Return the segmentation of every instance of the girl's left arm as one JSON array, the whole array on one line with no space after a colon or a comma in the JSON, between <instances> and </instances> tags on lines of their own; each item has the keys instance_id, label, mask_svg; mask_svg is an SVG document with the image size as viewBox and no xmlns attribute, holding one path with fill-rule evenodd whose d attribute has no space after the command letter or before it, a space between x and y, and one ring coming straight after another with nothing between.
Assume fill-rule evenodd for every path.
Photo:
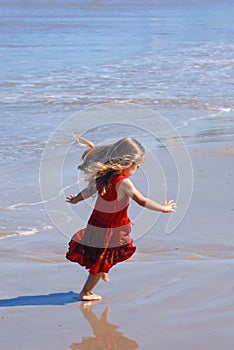
<instances>
[{"instance_id":1,"label":"girl's left arm","mask_svg":"<svg viewBox=\"0 0 234 350\"><path fill-rule=\"evenodd\" d=\"M91 184L89 184L87 188L83 189L80 193L77 194L73 194L67 197L66 198L66 202L68 202L72 204L75 204L90 197L95 194L97 190L96 187Z\"/></svg>"},{"instance_id":2,"label":"girl's left arm","mask_svg":"<svg viewBox=\"0 0 234 350\"><path fill-rule=\"evenodd\" d=\"M162 204L160 204L156 202L155 201L145 197L136 189L132 182L128 179L124 179L120 184L119 189L119 195L122 197L124 194L129 196L130 197L141 206L151 210L158 211L166 213L167 212L175 212L176 206L176 202L175 204L173 200L167 201Z\"/></svg>"}]
</instances>

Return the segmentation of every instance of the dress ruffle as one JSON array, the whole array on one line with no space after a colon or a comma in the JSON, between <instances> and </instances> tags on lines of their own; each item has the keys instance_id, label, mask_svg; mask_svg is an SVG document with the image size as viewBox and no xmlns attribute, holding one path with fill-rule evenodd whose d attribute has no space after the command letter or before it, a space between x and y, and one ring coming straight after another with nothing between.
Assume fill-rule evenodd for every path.
<instances>
[{"instance_id":1,"label":"dress ruffle","mask_svg":"<svg viewBox=\"0 0 234 350\"><path fill-rule=\"evenodd\" d=\"M75 240L72 239L69 244L69 249L66 255L67 259L73 262L79 263L81 266L85 266L88 271L94 275L100 272L104 272L108 273L111 267L116 264L120 262L124 261L130 258L134 254L136 247L132 245L132 240L127 244L121 245L117 247L107 248L99 248L90 246L77 242L75 234L74 236Z\"/></svg>"}]
</instances>

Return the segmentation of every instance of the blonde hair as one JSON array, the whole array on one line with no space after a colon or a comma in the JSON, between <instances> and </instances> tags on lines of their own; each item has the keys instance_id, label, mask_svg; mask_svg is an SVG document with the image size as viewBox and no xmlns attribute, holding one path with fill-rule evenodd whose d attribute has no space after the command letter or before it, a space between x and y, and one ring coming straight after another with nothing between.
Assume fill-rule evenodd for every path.
<instances>
[{"instance_id":1,"label":"blonde hair","mask_svg":"<svg viewBox=\"0 0 234 350\"><path fill-rule=\"evenodd\" d=\"M143 162L145 153L143 146L135 139L130 137L120 139L114 143L106 145L96 146L90 141L80 137L78 139L79 142L83 143L89 147L84 153L82 157L83 162L78 168L83 171L86 175L86 179L93 184L96 183L98 189L102 188L101 189L102 195L106 192L110 183L111 176L117 173L121 172L125 169L134 164L138 165Z\"/></svg>"}]
</instances>

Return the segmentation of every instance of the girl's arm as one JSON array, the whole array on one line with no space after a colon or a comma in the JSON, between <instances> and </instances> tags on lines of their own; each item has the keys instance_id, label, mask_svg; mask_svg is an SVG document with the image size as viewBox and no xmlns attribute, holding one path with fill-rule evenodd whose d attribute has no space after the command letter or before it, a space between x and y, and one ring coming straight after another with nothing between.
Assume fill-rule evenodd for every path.
<instances>
[{"instance_id":1,"label":"girl's arm","mask_svg":"<svg viewBox=\"0 0 234 350\"><path fill-rule=\"evenodd\" d=\"M126 195L130 197L139 204L139 205L151 210L165 212L175 212L176 205L173 200L167 201L163 204L160 204L150 199L143 196L135 187L132 182L128 179L124 179L120 184L118 188L118 195L120 198Z\"/></svg>"},{"instance_id":2,"label":"girl's arm","mask_svg":"<svg viewBox=\"0 0 234 350\"><path fill-rule=\"evenodd\" d=\"M97 190L96 187L90 184L89 183L88 187L83 190L79 193L77 194L73 194L67 197L66 198L66 202L68 202L72 204L75 204L90 197L95 194Z\"/></svg>"}]
</instances>

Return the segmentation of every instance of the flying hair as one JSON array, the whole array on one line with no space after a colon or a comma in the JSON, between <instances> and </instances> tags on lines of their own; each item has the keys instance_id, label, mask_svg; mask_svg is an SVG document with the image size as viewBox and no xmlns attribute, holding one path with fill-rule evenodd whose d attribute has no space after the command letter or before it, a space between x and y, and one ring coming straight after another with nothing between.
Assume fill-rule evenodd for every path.
<instances>
[{"instance_id":1,"label":"flying hair","mask_svg":"<svg viewBox=\"0 0 234 350\"><path fill-rule=\"evenodd\" d=\"M83 143L89 147L89 148L93 148L95 147L94 143L93 143L90 141L80 136L78 136L77 139L78 142Z\"/></svg>"},{"instance_id":2,"label":"flying hair","mask_svg":"<svg viewBox=\"0 0 234 350\"><path fill-rule=\"evenodd\" d=\"M111 180L111 176L117 173L121 173L125 169L134 164L138 165L143 162L145 153L143 146L135 139L130 137L121 139L111 144L96 146L90 141L82 137L78 137L79 142L83 143L88 146L88 149L83 153L82 158L82 164L78 168L84 172L88 181L92 183L96 183L98 190L101 189L101 193L104 194L107 190Z\"/></svg>"},{"instance_id":3,"label":"flying hair","mask_svg":"<svg viewBox=\"0 0 234 350\"><path fill-rule=\"evenodd\" d=\"M91 149L95 148L94 142L93 144L91 141L90 141L80 136L78 136L77 139L78 142L82 144L82 143L89 147L83 154L82 156L82 160L84 160L85 157Z\"/></svg>"}]
</instances>

